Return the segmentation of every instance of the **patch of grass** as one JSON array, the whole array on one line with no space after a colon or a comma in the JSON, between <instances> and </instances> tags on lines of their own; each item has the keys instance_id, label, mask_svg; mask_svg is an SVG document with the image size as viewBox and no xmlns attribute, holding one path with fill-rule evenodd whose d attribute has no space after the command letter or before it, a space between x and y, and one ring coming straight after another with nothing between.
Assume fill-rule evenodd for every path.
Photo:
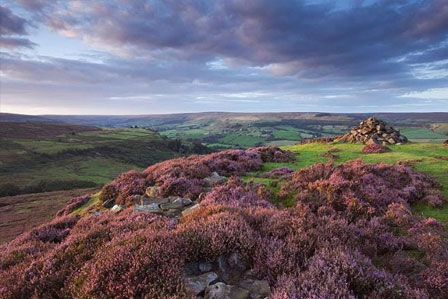
<instances>
[{"instance_id":1,"label":"patch of grass","mask_svg":"<svg viewBox=\"0 0 448 299\"><path fill-rule=\"evenodd\" d=\"M84 215L89 207L90 207L99 203L99 198L101 191L92 195L89 201L82 206L73 211L71 214L78 215L76 214L83 215Z\"/></svg>"}]
</instances>

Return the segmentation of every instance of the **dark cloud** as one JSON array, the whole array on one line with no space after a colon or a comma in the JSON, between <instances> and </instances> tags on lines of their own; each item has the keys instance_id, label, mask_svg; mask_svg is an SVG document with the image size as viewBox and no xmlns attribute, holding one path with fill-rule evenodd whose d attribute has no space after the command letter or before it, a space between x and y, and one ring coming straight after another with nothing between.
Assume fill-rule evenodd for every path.
<instances>
[{"instance_id":1,"label":"dark cloud","mask_svg":"<svg viewBox=\"0 0 448 299\"><path fill-rule=\"evenodd\" d=\"M156 1L136 0L125 1L109 1L73 2L53 6L54 13L49 13L45 21L56 30L87 39L118 51L125 49L133 53L142 55L165 49L173 55L182 56L186 59L199 55L225 57L251 66L270 66L279 74L303 77L332 76L355 78L362 76L409 72L409 66L398 59L419 51L420 60L436 59L431 48L438 45L443 50L448 51L446 44L448 29L448 2L444 0L424 1L379 1L367 6L358 5L347 9L337 9L336 4L307 5L302 1L239 0L227 1L173 0ZM43 3L27 0L32 3Z\"/></svg>"},{"instance_id":2,"label":"dark cloud","mask_svg":"<svg viewBox=\"0 0 448 299\"><path fill-rule=\"evenodd\" d=\"M28 23L25 19L20 17L13 14L11 10L4 6L0 6L0 47L11 49L23 47L28 48L32 48L35 44L25 38L15 36L17 35L22 36L27 34L26 27Z\"/></svg>"}]
</instances>

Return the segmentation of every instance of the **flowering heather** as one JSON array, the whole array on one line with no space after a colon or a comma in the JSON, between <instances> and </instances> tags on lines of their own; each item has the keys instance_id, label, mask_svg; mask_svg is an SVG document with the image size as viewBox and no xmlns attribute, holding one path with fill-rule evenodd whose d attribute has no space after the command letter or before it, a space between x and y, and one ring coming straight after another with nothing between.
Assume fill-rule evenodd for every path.
<instances>
[{"instance_id":1,"label":"flowering heather","mask_svg":"<svg viewBox=\"0 0 448 299\"><path fill-rule=\"evenodd\" d=\"M244 175L247 171L261 170L263 162L285 162L295 160L295 155L291 152L282 150L277 147L262 147L245 150L228 150L207 155L196 155L165 161L151 166L141 173L136 171L131 171L122 175L112 182L104 187L101 193L100 200L104 202L115 197L117 204L130 204L131 195L144 194L147 187L154 185L158 186L162 196L169 196L173 195L185 197L189 197L195 199L202 192L205 185L203 179L210 176L214 171L223 176Z\"/></svg>"},{"instance_id":2,"label":"flowering heather","mask_svg":"<svg viewBox=\"0 0 448 299\"><path fill-rule=\"evenodd\" d=\"M257 193L252 190L247 186L238 178L232 177L225 185L216 187L210 192L207 195L203 201L201 201L201 205L227 205L233 207L254 207L258 206L263 207L269 207L272 205L267 201L262 199L257 196Z\"/></svg>"},{"instance_id":3,"label":"flowering heather","mask_svg":"<svg viewBox=\"0 0 448 299\"><path fill-rule=\"evenodd\" d=\"M384 214L391 203L399 203L407 205L419 201L431 200L431 202L444 202L441 194L435 189L436 185L429 177L423 174L414 172L409 166L402 165L374 164L364 164L360 159L335 166L328 163L319 163L305 169L300 170L295 173L292 180L282 186L280 196L288 196L292 194L297 194L297 201L308 204L314 211L323 206L327 206L340 213L342 217L346 217L351 220L360 217L371 217Z\"/></svg>"},{"instance_id":4,"label":"flowering heather","mask_svg":"<svg viewBox=\"0 0 448 299\"><path fill-rule=\"evenodd\" d=\"M260 154L263 162L292 162L296 160L295 156L292 152L283 150L278 147L274 146L266 146L264 147L260 147L248 149L249 152L253 152L258 153Z\"/></svg>"},{"instance_id":5,"label":"flowering heather","mask_svg":"<svg viewBox=\"0 0 448 299\"><path fill-rule=\"evenodd\" d=\"M267 172L261 174L261 177L270 178L274 178L281 179L290 178L294 172L294 170L290 168L286 167L280 167Z\"/></svg>"},{"instance_id":6,"label":"flowering heather","mask_svg":"<svg viewBox=\"0 0 448 299\"><path fill-rule=\"evenodd\" d=\"M186 289L183 278L183 267L186 263L201 261L214 262L219 256L238 253L254 278L268 281L272 291L271 298L448 298L448 229L434 219L422 219L412 214L409 204L436 194L435 185L429 178L403 165L368 165L357 161L339 165L319 164L295 172L282 188L282 193L295 196L298 202L294 207L281 209L269 204L260 185L244 182L238 177L230 177L226 184L213 187L193 212L178 221L149 213L133 213L131 209L126 209L119 214L105 213L101 215L63 216L20 236L11 242L0 247L0 298L194 298ZM201 181L201 177L190 177L193 166L183 167L175 161L177 176L170 174L166 164L152 168L153 172L161 171L160 177L149 173L128 173L112 184L127 194L142 192L149 176L156 180L172 179L163 192L187 192L187 188L196 188L194 180ZM199 174L207 176L210 166L201 162ZM124 183L132 178L137 180L133 191ZM260 155L256 158L251 161L261 161Z\"/></svg>"},{"instance_id":7,"label":"flowering heather","mask_svg":"<svg viewBox=\"0 0 448 299\"><path fill-rule=\"evenodd\" d=\"M68 215L74 211L75 210L87 203L89 201L91 197L89 195L86 195L82 196L76 197L69 201L65 207L61 210L57 212L56 216L59 216Z\"/></svg>"},{"instance_id":8,"label":"flowering heather","mask_svg":"<svg viewBox=\"0 0 448 299\"><path fill-rule=\"evenodd\" d=\"M362 152L367 154L376 153L382 153L390 151L391 150L387 147L379 144L373 143L363 147Z\"/></svg>"}]
</instances>

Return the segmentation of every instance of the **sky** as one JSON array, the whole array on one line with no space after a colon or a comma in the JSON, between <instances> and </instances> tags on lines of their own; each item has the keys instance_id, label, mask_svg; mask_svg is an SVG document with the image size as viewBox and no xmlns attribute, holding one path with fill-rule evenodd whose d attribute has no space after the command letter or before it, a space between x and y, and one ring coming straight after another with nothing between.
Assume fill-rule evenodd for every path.
<instances>
[{"instance_id":1,"label":"sky","mask_svg":"<svg viewBox=\"0 0 448 299\"><path fill-rule=\"evenodd\" d=\"M31 114L152 114L215 111L244 112L448 112L448 0L369 0L275 0L84 0L80 1L40 0L4 0L0 6L0 112Z\"/></svg>"}]
</instances>

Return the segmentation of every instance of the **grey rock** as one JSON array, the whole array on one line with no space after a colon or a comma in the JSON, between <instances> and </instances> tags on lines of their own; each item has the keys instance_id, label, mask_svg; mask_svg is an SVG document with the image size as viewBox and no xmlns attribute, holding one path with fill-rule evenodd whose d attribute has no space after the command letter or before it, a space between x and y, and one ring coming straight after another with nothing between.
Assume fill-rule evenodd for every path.
<instances>
[{"instance_id":1,"label":"grey rock","mask_svg":"<svg viewBox=\"0 0 448 299\"><path fill-rule=\"evenodd\" d=\"M269 284L266 280L245 279L245 280L240 281L239 286L244 289L248 290L252 299L260 299L265 298L270 296L271 290Z\"/></svg>"},{"instance_id":2,"label":"grey rock","mask_svg":"<svg viewBox=\"0 0 448 299\"><path fill-rule=\"evenodd\" d=\"M184 264L183 269L184 273L188 276L195 276L200 274L199 265L197 262L190 262Z\"/></svg>"},{"instance_id":3,"label":"grey rock","mask_svg":"<svg viewBox=\"0 0 448 299\"><path fill-rule=\"evenodd\" d=\"M221 282L217 283L207 287L205 291L205 298L212 299L244 299L249 298L249 291L239 287L230 285L227 285Z\"/></svg>"},{"instance_id":4,"label":"grey rock","mask_svg":"<svg viewBox=\"0 0 448 299\"><path fill-rule=\"evenodd\" d=\"M175 200L174 201L160 204L160 208L164 210L173 209L179 209L183 207L182 199L179 198Z\"/></svg>"},{"instance_id":5,"label":"grey rock","mask_svg":"<svg viewBox=\"0 0 448 299\"><path fill-rule=\"evenodd\" d=\"M212 172L212 174L208 177L204 179L204 181L207 187L210 187L219 184L225 183L227 180L227 178L223 176L221 176L216 172Z\"/></svg>"},{"instance_id":6,"label":"grey rock","mask_svg":"<svg viewBox=\"0 0 448 299\"><path fill-rule=\"evenodd\" d=\"M197 276L191 277L186 277L184 281L187 289L189 291L196 295L200 294L202 292L208 287L211 282L216 280L217 278L218 280L218 276L216 273L212 272L208 272Z\"/></svg>"},{"instance_id":7,"label":"grey rock","mask_svg":"<svg viewBox=\"0 0 448 299\"><path fill-rule=\"evenodd\" d=\"M154 203L147 205L135 205L134 208L134 212L143 212L158 213L162 213L162 210L160 209L158 204Z\"/></svg>"},{"instance_id":8,"label":"grey rock","mask_svg":"<svg viewBox=\"0 0 448 299\"><path fill-rule=\"evenodd\" d=\"M203 263L199 263L199 270L202 272L208 272L212 270L212 264L207 262L201 262Z\"/></svg>"},{"instance_id":9,"label":"grey rock","mask_svg":"<svg viewBox=\"0 0 448 299\"><path fill-rule=\"evenodd\" d=\"M228 263L230 267L240 272L244 272L247 268L247 266L240 254L236 253L232 253L229 257L228 259Z\"/></svg>"},{"instance_id":10,"label":"grey rock","mask_svg":"<svg viewBox=\"0 0 448 299\"><path fill-rule=\"evenodd\" d=\"M153 198L143 197L140 203L142 205L149 205L154 203L156 204L160 204L167 203L171 200L168 198Z\"/></svg>"}]
</instances>

